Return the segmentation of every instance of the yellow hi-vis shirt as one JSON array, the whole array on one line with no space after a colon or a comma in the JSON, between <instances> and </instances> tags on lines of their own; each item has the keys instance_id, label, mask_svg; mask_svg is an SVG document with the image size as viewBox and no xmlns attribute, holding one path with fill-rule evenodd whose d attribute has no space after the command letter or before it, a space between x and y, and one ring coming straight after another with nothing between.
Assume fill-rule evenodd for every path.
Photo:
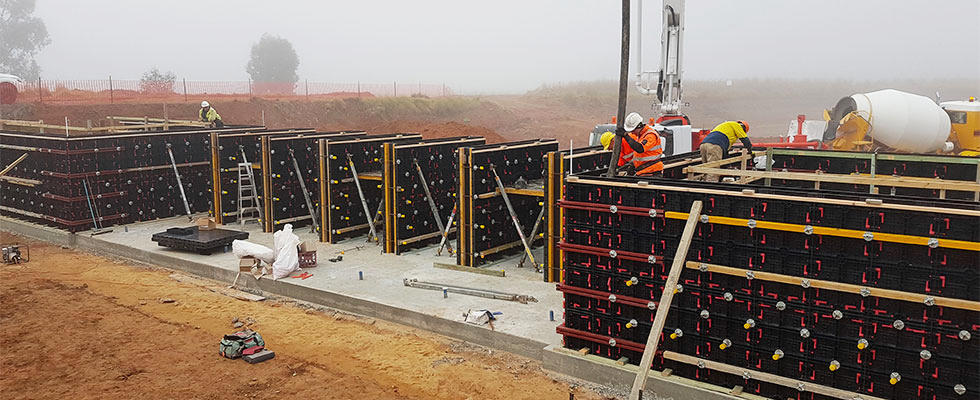
<instances>
[{"instance_id":1,"label":"yellow hi-vis shirt","mask_svg":"<svg viewBox=\"0 0 980 400\"><path fill-rule=\"evenodd\" d=\"M205 115L203 107L199 113L202 121L207 122L213 122L221 119L220 115L217 113L214 107L210 107Z\"/></svg>"},{"instance_id":2,"label":"yellow hi-vis shirt","mask_svg":"<svg viewBox=\"0 0 980 400\"><path fill-rule=\"evenodd\" d=\"M747 134L739 123L735 121L727 121L718 125L712 129L712 132L718 131L723 134L728 138L729 144L728 143L729 149L737 141L741 138L746 138Z\"/></svg>"}]
</instances>

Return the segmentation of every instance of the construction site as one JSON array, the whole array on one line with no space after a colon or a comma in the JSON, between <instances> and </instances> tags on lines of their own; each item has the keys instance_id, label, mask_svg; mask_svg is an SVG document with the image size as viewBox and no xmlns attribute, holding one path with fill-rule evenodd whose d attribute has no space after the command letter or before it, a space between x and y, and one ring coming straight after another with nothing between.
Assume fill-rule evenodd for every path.
<instances>
[{"instance_id":1,"label":"construction site","mask_svg":"<svg viewBox=\"0 0 980 400\"><path fill-rule=\"evenodd\" d=\"M29 104L23 94L17 103L0 107L0 338L9 345L0 359L3 398L111 398L674 399L975 399L980 397L980 104L974 97L939 100L891 86L771 107L768 119L747 112L769 106L748 95L722 101L705 94L720 90L707 84L682 97L685 1L645 2L663 12L662 30L644 35L661 41L660 65L646 73L636 54L630 70L630 20L630 0L624 0L618 98L598 106L570 107L545 96L413 98L411 113L372 96L311 101L213 100L225 122L204 119L210 104L157 102L125 104ZM706 155L726 124L739 125L719 160ZM627 92L654 106L639 122L628 113ZM656 132L657 147L631 147L641 131ZM656 173L640 157L655 153ZM813 103L823 104L823 116L813 115Z\"/></svg>"}]
</instances>

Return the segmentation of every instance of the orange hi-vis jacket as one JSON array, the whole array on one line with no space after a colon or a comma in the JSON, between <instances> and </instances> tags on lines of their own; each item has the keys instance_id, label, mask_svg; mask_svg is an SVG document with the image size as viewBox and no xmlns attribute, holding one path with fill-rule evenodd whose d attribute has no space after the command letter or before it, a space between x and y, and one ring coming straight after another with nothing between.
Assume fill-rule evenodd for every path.
<instances>
[{"instance_id":1,"label":"orange hi-vis jacket","mask_svg":"<svg viewBox=\"0 0 980 400\"><path fill-rule=\"evenodd\" d=\"M663 163L661 159L663 155L662 141L656 130L651 125L644 125L639 135L629 134L632 138L643 145L645 151L642 153L638 153L633 150L624 139L621 147L621 151L618 165L621 166L628 162L632 162L636 171L636 175L649 175L663 170Z\"/></svg>"}]
</instances>

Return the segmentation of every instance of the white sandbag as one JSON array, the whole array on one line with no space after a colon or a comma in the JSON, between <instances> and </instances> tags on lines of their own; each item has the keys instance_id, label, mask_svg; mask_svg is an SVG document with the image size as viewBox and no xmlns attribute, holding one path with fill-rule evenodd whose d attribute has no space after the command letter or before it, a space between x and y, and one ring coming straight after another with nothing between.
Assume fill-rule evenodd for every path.
<instances>
[{"instance_id":1,"label":"white sandbag","mask_svg":"<svg viewBox=\"0 0 980 400\"><path fill-rule=\"evenodd\" d=\"M289 276L292 272L300 270L297 247L300 242L299 237L292 233L292 224L286 224L281 231L274 233L275 255L275 260L273 264L273 279L279 279Z\"/></svg>"},{"instance_id":2,"label":"white sandbag","mask_svg":"<svg viewBox=\"0 0 980 400\"><path fill-rule=\"evenodd\" d=\"M272 264L275 258L275 254L273 250L265 246L247 241L243 240L234 240L232 243L232 247L233 253L236 257L241 258L248 256L254 257L268 264Z\"/></svg>"}]
</instances>

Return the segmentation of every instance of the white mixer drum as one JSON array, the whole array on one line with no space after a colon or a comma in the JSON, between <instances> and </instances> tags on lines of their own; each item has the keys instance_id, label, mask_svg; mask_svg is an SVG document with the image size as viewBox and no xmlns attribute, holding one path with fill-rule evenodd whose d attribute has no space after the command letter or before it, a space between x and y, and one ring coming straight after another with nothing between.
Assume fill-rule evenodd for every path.
<instances>
[{"instance_id":1,"label":"white mixer drum","mask_svg":"<svg viewBox=\"0 0 980 400\"><path fill-rule=\"evenodd\" d=\"M951 124L948 114L932 100L926 97L892 89L887 89L864 94L857 94L850 96L859 115L870 122L871 127L867 137L899 151L915 153L927 153L942 149L950 134Z\"/></svg>"}]
</instances>

